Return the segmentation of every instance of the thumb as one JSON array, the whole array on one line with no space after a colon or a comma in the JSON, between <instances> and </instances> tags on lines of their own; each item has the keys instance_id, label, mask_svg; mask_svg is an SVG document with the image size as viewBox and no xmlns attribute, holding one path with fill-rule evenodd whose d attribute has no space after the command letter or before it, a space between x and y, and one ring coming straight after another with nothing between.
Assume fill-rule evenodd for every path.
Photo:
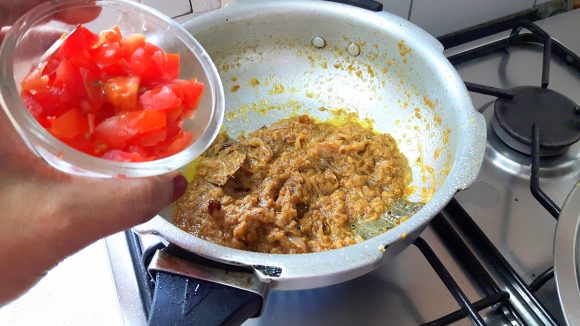
<instances>
[{"instance_id":1,"label":"thumb","mask_svg":"<svg viewBox=\"0 0 580 326\"><path fill-rule=\"evenodd\" d=\"M110 234L121 231L133 226L144 222L155 216L160 211L182 195L187 187L187 180L181 175L170 174L166 175L146 178L122 179L111 179L73 178L67 187L71 195L64 198L76 198L75 202L68 202L67 206L70 212L67 229L75 231L68 235L67 246L74 246L64 251L74 251ZM77 194L79 190L83 191L82 195Z\"/></svg>"}]
</instances>

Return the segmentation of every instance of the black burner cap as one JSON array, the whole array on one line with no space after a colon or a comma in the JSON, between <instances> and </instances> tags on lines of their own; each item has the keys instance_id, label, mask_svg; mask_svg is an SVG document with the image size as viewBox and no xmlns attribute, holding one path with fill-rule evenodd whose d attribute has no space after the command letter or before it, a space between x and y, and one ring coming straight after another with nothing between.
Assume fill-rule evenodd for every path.
<instances>
[{"instance_id":1,"label":"black burner cap","mask_svg":"<svg viewBox=\"0 0 580 326\"><path fill-rule=\"evenodd\" d=\"M564 95L552 90L534 86L513 87L507 91L514 95L512 99L498 98L495 103L495 115L491 125L499 138L511 147L526 154L531 154L532 134L532 124L538 124L540 131L540 156L550 156L562 154L569 146L580 140L580 114L578 114L578 106L570 99Z\"/></svg>"}]
</instances>

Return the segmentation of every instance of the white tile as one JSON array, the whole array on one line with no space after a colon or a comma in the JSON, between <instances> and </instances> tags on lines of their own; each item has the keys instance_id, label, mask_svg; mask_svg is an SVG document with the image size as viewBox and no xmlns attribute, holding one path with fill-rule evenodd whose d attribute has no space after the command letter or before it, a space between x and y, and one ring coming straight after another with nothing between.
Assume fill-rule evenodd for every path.
<instances>
[{"instance_id":1,"label":"white tile","mask_svg":"<svg viewBox=\"0 0 580 326\"><path fill-rule=\"evenodd\" d=\"M170 17L174 17L186 14L191 12L190 0L142 0L141 2L158 10ZM194 2L198 2L198 0L191 0Z\"/></svg>"},{"instance_id":2,"label":"white tile","mask_svg":"<svg viewBox=\"0 0 580 326\"><path fill-rule=\"evenodd\" d=\"M440 36L480 24L489 21L531 8L535 0L426 0L414 0L411 15L411 21L420 26L435 36Z\"/></svg>"},{"instance_id":3,"label":"white tile","mask_svg":"<svg viewBox=\"0 0 580 326\"><path fill-rule=\"evenodd\" d=\"M377 0L382 3L383 3L383 11L386 11L407 19L409 14L409 10L411 5L411 0Z\"/></svg>"}]
</instances>

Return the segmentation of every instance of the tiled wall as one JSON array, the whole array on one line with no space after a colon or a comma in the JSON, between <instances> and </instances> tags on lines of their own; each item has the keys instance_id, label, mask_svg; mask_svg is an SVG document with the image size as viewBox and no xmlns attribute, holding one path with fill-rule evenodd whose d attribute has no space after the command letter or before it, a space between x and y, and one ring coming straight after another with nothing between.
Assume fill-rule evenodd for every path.
<instances>
[{"instance_id":1,"label":"tiled wall","mask_svg":"<svg viewBox=\"0 0 580 326\"><path fill-rule=\"evenodd\" d=\"M377 0L383 3L385 10L410 20L436 36L440 36L474 26L492 20L530 9L535 5L546 2L551 0ZM177 17L176 20L182 22L191 18L196 14L219 8L230 3L243 0L139 0L173 17Z\"/></svg>"}]
</instances>

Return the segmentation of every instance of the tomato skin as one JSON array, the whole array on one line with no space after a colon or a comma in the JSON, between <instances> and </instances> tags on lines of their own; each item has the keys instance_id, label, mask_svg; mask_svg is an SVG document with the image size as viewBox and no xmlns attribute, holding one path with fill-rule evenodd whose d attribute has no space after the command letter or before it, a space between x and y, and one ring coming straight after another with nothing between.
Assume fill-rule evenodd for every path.
<instances>
[{"instance_id":1,"label":"tomato skin","mask_svg":"<svg viewBox=\"0 0 580 326\"><path fill-rule=\"evenodd\" d=\"M193 141L193 134L183 131L183 120L195 110L203 91L203 85L195 80L179 80L180 55L169 53L147 41L144 35L134 34L123 37L118 25L97 35L79 24L64 40L54 54L33 68L22 82L21 99L32 116L47 130L66 144L90 155L123 162L138 162L154 160L176 154L188 146Z\"/></svg>"},{"instance_id":2,"label":"tomato skin","mask_svg":"<svg viewBox=\"0 0 580 326\"><path fill-rule=\"evenodd\" d=\"M117 112L130 111L134 111L139 109L137 105L140 79L139 77L116 77L108 80L103 87L105 96L108 102L116 108Z\"/></svg>"}]
</instances>

